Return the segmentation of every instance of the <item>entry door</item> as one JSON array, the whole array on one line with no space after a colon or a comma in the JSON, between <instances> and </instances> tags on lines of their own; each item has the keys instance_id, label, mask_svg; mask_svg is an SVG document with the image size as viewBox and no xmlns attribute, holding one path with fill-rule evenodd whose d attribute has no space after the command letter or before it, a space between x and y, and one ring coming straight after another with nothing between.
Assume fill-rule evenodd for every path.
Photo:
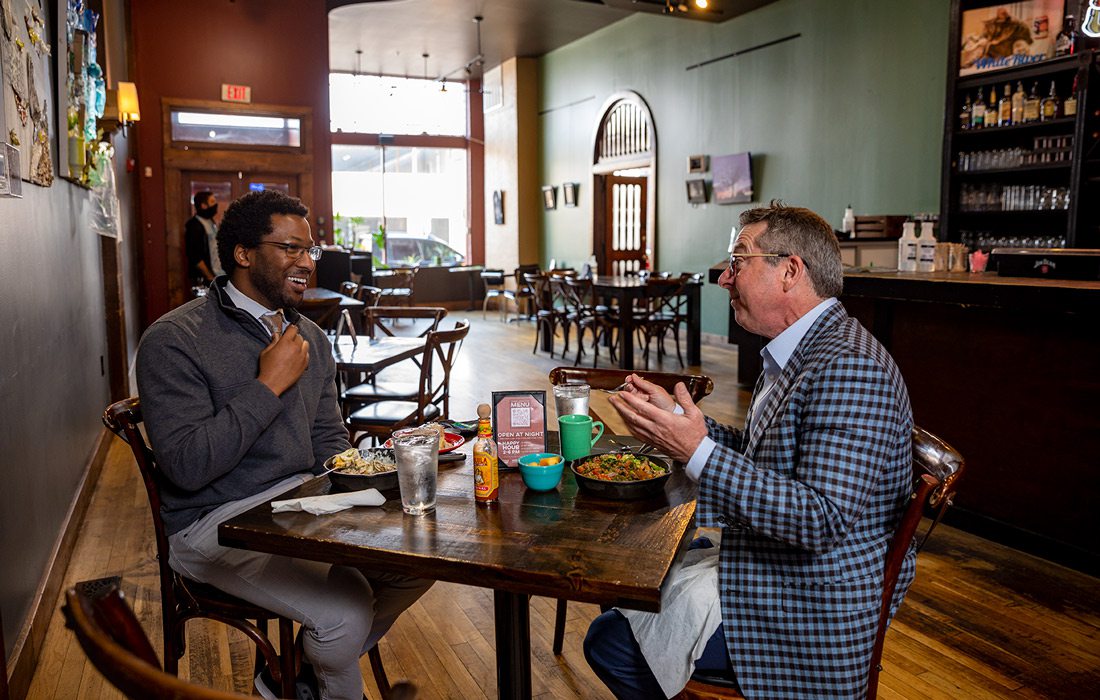
<instances>
[{"instance_id":1,"label":"entry door","mask_svg":"<svg viewBox=\"0 0 1100 700\"><path fill-rule=\"evenodd\" d=\"M616 275L639 271L643 267L646 251L650 246L646 238L646 218L647 178L610 175L606 177L606 213L604 239L604 267L600 273Z\"/></svg>"}]
</instances>

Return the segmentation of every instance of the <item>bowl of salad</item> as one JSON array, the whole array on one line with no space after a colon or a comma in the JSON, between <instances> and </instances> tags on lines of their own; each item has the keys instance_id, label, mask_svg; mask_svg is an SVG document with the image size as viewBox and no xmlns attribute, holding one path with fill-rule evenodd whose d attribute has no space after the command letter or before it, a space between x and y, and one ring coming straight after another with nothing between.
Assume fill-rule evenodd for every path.
<instances>
[{"instance_id":1,"label":"bowl of salad","mask_svg":"<svg viewBox=\"0 0 1100 700\"><path fill-rule=\"evenodd\" d=\"M393 450L389 448L353 448L329 458L324 465L326 469L330 469L329 477L336 491L355 491L373 488L382 490L398 488L396 465Z\"/></svg>"},{"instance_id":2,"label":"bowl of salad","mask_svg":"<svg viewBox=\"0 0 1100 700\"><path fill-rule=\"evenodd\" d=\"M569 466L581 488L594 495L617 500L630 500L648 498L662 494L666 483L671 473L671 464L664 459L627 452L610 452L601 454L593 454L570 462Z\"/></svg>"}]
</instances>

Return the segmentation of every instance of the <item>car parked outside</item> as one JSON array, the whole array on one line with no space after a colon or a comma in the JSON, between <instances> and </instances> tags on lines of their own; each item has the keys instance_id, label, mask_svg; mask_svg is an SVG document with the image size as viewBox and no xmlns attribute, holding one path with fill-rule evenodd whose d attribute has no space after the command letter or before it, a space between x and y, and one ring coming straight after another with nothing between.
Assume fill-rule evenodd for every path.
<instances>
[{"instance_id":1,"label":"car parked outside","mask_svg":"<svg viewBox=\"0 0 1100 700\"><path fill-rule=\"evenodd\" d=\"M440 266L450 267L463 264L465 259L464 254L453 248L446 242L429 234L419 235L415 234L393 233L386 236L386 260L389 267Z\"/></svg>"}]
</instances>

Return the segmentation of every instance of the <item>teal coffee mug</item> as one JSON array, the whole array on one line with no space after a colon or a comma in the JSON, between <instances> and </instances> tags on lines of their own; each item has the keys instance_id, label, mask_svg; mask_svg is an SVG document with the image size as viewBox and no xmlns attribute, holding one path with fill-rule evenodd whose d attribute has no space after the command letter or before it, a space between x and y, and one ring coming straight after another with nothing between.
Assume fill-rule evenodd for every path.
<instances>
[{"instance_id":1,"label":"teal coffee mug","mask_svg":"<svg viewBox=\"0 0 1100 700\"><path fill-rule=\"evenodd\" d=\"M590 454L592 446L602 437L604 430L603 422L595 421L588 415L574 414L561 416L558 418L560 434L561 452L566 461L582 458ZM593 426L598 427L598 431L593 435Z\"/></svg>"}]
</instances>

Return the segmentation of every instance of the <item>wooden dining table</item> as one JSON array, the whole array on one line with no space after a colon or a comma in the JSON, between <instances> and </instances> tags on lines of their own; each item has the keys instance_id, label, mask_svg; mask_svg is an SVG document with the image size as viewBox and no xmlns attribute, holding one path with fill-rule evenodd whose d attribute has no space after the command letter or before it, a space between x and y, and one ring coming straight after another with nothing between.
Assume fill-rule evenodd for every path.
<instances>
[{"instance_id":1,"label":"wooden dining table","mask_svg":"<svg viewBox=\"0 0 1100 700\"><path fill-rule=\"evenodd\" d=\"M440 465L436 511L422 516L404 515L397 490L384 492L388 501L380 507L360 507L321 517L299 512L274 514L266 503L220 524L218 541L227 546L493 589L498 697L513 700L532 698L529 596L534 595L656 612L660 610L662 588L686 549L695 510L695 487L678 464L660 496L638 501L609 501L581 490L568 467L558 488L548 492L529 491L516 471L502 471L498 503L487 507L474 502L472 469L469 461ZM328 476L321 476L278 498L320 495L333 490ZM548 449L557 450L557 433L549 433ZM633 438L616 436L616 441L629 443Z\"/></svg>"},{"instance_id":2,"label":"wooden dining table","mask_svg":"<svg viewBox=\"0 0 1100 700\"><path fill-rule=\"evenodd\" d=\"M354 341L351 335L341 335L333 342L332 349L338 372L359 372L367 374L373 374L388 366L423 353L426 342L425 337L395 337L385 336L373 338L358 335Z\"/></svg>"},{"instance_id":3,"label":"wooden dining table","mask_svg":"<svg viewBox=\"0 0 1100 700\"><path fill-rule=\"evenodd\" d=\"M592 280L594 294L606 300L613 299L617 300L620 309L631 309L635 307L635 301L645 299L647 288L646 280L635 276L593 275ZM702 281L685 284L684 289L687 300L686 356L688 365L701 365L701 295ZM634 314L620 312L618 316L619 368L627 370L634 370L634 333L637 319ZM552 351L553 345L553 335L543 334L543 350Z\"/></svg>"}]
</instances>

